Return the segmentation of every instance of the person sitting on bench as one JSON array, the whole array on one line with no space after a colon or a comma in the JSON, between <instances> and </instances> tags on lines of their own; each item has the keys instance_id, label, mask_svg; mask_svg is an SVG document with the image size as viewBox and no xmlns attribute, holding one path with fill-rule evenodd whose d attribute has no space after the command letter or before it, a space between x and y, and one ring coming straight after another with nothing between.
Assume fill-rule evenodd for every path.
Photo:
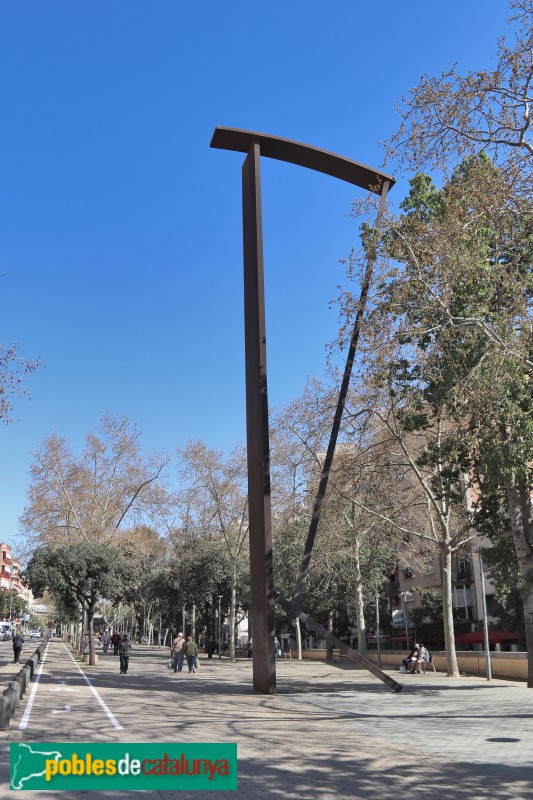
<instances>
[{"instance_id":1,"label":"person sitting on bench","mask_svg":"<svg viewBox=\"0 0 533 800\"><path fill-rule=\"evenodd\" d=\"M419 648L418 644L415 644L409 655L405 658L402 662L404 666L408 671L412 673L421 671L418 663L419 655Z\"/></svg>"}]
</instances>

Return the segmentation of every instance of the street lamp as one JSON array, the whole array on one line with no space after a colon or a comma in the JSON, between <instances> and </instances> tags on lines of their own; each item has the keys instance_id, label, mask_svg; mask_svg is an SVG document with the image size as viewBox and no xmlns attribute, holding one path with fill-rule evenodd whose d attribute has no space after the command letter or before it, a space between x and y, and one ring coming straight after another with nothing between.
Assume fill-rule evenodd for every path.
<instances>
[{"instance_id":1,"label":"street lamp","mask_svg":"<svg viewBox=\"0 0 533 800\"><path fill-rule=\"evenodd\" d=\"M185 637L185 633L186 615L186 610L185 612L186 607L184 603L182 609L182 632L184 637Z\"/></svg>"},{"instance_id":2,"label":"street lamp","mask_svg":"<svg viewBox=\"0 0 533 800\"><path fill-rule=\"evenodd\" d=\"M219 661L221 658L221 600L224 595L218 595L218 641L219 657Z\"/></svg>"},{"instance_id":3,"label":"street lamp","mask_svg":"<svg viewBox=\"0 0 533 800\"><path fill-rule=\"evenodd\" d=\"M413 602L413 596L409 591L405 591L400 593L403 600L404 612L404 618L406 637L406 645L408 651L409 649L409 644L408 623L407 602Z\"/></svg>"},{"instance_id":4,"label":"street lamp","mask_svg":"<svg viewBox=\"0 0 533 800\"><path fill-rule=\"evenodd\" d=\"M486 675L487 681L491 681L492 677L491 670L491 661L489 641L486 599L485 590L485 580L483 563L481 553L479 553L479 560L481 576L481 587L483 606L483 617L484 639L485 648L486 670Z\"/></svg>"}]
</instances>

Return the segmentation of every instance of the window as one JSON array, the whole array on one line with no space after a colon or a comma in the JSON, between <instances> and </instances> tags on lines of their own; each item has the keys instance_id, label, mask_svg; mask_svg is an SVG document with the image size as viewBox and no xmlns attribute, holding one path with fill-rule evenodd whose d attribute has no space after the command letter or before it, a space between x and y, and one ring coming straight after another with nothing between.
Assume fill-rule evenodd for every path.
<instances>
[{"instance_id":1,"label":"window","mask_svg":"<svg viewBox=\"0 0 533 800\"><path fill-rule=\"evenodd\" d=\"M472 565L470 559L466 558L460 558L458 561L458 573L459 577L464 578L470 577L472 573Z\"/></svg>"},{"instance_id":2,"label":"window","mask_svg":"<svg viewBox=\"0 0 533 800\"><path fill-rule=\"evenodd\" d=\"M452 606L457 609L464 608L469 608L472 604L472 597L469 586L454 586L452 590Z\"/></svg>"}]
</instances>

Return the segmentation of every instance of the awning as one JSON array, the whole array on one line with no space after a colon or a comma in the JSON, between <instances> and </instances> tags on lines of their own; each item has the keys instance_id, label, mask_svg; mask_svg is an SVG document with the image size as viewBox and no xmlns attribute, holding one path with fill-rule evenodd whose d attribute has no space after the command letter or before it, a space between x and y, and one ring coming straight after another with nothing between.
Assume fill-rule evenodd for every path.
<instances>
[{"instance_id":1,"label":"awning","mask_svg":"<svg viewBox=\"0 0 533 800\"><path fill-rule=\"evenodd\" d=\"M455 641L456 645L461 644L484 644L485 640L483 630L476 630L467 633L461 634L455 637ZM499 631L489 630L488 633L489 644L499 644L503 642L518 642L518 635L515 633L507 631Z\"/></svg>"}]
</instances>

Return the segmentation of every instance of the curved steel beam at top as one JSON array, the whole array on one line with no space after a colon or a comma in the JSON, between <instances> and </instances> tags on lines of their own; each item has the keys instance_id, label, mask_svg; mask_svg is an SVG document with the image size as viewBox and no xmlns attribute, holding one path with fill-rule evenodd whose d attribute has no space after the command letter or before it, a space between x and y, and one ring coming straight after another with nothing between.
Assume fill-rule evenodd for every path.
<instances>
[{"instance_id":1,"label":"curved steel beam at top","mask_svg":"<svg viewBox=\"0 0 533 800\"><path fill-rule=\"evenodd\" d=\"M382 193L384 182L388 181L389 189L395 184L394 178L374 168L322 149L295 141L271 135L221 126L217 126L211 140L212 148L248 153L252 144L259 144L261 156L272 158L308 168L342 180L379 195Z\"/></svg>"}]
</instances>

